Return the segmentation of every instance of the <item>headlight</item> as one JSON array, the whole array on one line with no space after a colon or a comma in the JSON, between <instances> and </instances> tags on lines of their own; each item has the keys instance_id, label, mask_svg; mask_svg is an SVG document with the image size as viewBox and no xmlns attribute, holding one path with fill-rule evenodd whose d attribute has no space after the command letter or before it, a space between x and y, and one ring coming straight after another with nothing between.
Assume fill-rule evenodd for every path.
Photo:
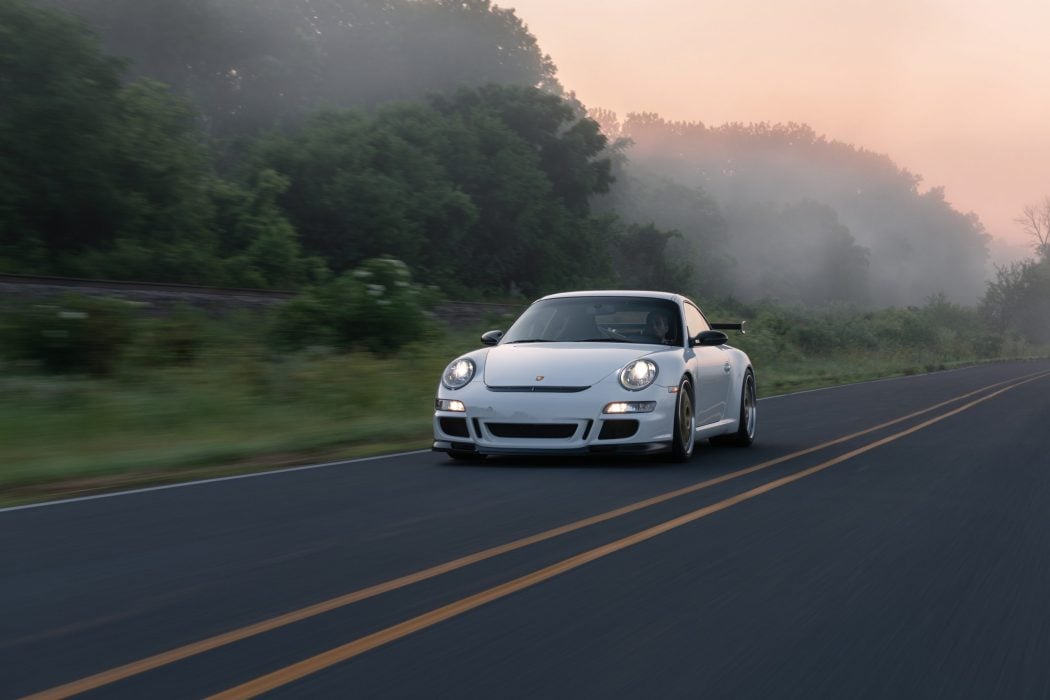
<instances>
[{"instance_id":1,"label":"headlight","mask_svg":"<svg viewBox=\"0 0 1050 700\"><path fill-rule=\"evenodd\" d=\"M463 358L453 361L447 368L442 377L442 382L445 387L453 390L461 388L470 382L474 375L476 368L475 362L468 358Z\"/></svg>"},{"instance_id":2,"label":"headlight","mask_svg":"<svg viewBox=\"0 0 1050 700\"><path fill-rule=\"evenodd\" d=\"M629 390L636 391L644 389L653 383L657 377L658 371L656 364L651 361L643 359L628 363L620 373L619 379L622 386Z\"/></svg>"},{"instance_id":3,"label":"headlight","mask_svg":"<svg viewBox=\"0 0 1050 700\"><path fill-rule=\"evenodd\" d=\"M465 405L462 401L451 399L435 399L435 409L439 411L460 412L465 412Z\"/></svg>"}]
</instances>

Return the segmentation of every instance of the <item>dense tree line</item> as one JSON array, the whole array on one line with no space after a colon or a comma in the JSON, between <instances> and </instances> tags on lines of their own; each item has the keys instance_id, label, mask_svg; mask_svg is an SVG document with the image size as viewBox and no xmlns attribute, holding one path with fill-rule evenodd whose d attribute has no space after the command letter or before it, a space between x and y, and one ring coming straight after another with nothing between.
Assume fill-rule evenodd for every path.
<instances>
[{"instance_id":1,"label":"dense tree line","mask_svg":"<svg viewBox=\"0 0 1050 700\"><path fill-rule=\"evenodd\" d=\"M322 263L303 257L294 231L275 203L288 181L273 172L258 172L242 183L220 178L214 171L212 155L198 131L191 107L152 79L122 82L123 62L103 54L94 36L78 21L62 13L36 9L18 0L0 4L0 20L5 50L0 53L0 209L0 265L10 271L163 279L174 281L281 286L309 281Z\"/></svg>"},{"instance_id":2,"label":"dense tree line","mask_svg":"<svg viewBox=\"0 0 1050 700\"><path fill-rule=\"evenodd\" d=\"M650 114L633 114L623 121L599 109L590 117L557 83L555 67L514 13L481 0L9 0L0 6L0 230L0 269L255 286L296 287L337 277L386 254L408 263L416 281L456 294L526 294L583 286L650 287L789 303L918 304L941 292L954 301L973 302L982 292L987 238L975 216L953 210L939 189L920 191L920 179L881 156L819 136L806 126L672 123ZM1013 287L1028 272L1002 271L997 284Z\"/></svg>"},{"instance_id":3,"label":"dense tree line","mask_svg":"<svg viewBox=\"0 0 1050 700\"><path fill-rule=\"evenodd\" d=\"M573 108L558 97L534 88L491 85L433 97L423 103L392 105L370 117L357 112L324 112L291 134L272 134L255 143L247 167L281 172L293 183L280 200L308 250L323 256L338 273L366 259L389 252L404 260L426 280L451 290L476 289L499 292L516 289L532 294L561 285L580 285L608 277L609 223L590 215L589 197L608 188L610 164L600 156L606 142L593 120L577 118Z\"/></svg>"},{"instance_id":4,"label":"dense tree line","mask_svg":"<svg viewBox=\"0 0 1050 700\"><path fill-rule=\"evenodd\" d=\"M608 189L609 161L600 156L607 142L594 121L579 116L576 106L538 87L488 84L383 107L373 112L323 110L292 126L243 137L232 150L234 163L219 174L212 149L187 103L150 78L122 81L123 62L107 56L86 26L67 15L14 0L0 8L0 24L12 36L11 51L5 53L0 137L5 155L0 171L0 265L9 270L266 286L293 286L343 272L379 254L393 254L417 269L420 280L456 291L524 292L607 281L617 228L612 221L590 215L590 196ZM486 11L501 22L509 16L485 2L439 3L427 10L456 16Z\"/></svg>"}]
</instances>

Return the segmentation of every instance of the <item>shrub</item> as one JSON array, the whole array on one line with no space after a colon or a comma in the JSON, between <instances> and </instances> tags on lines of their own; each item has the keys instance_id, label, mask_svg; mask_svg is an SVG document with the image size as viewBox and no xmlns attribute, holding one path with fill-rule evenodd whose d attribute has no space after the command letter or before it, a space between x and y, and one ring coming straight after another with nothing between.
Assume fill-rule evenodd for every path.
<instances>
[{"instance_id":1,"label":"shrub","mask_svg":"<svg viewBox=\"0 0 1050 700\"><path fill-rule=\"evenodd\" d=\"M273 330L274 343L283 350L330 344L345 350L366 349L374 352L393 351L418 338L425 325L423 306L423 290L412 283L409 268L402 262L389 256L367 260L359 267L328 283L314 287L279 309Z\"/></svg>"},{"instance_id":2,"label":"shrub","mask_svg":"<svg viewBox=\"0 0 1050 700\"><path fill-rule=\"evenodd\" d=\"M46 370L54 372L87 372L97 375L109 375L134 336L134 323L130 303L112 299L69 296L55 302L13 309L8 315L5 336L5 350L11 357L39 362Z\"/></svg>"},{"instance_id":3,"label":"shrub","mask_svg":"<svg viewBox=\"0 0 1050 700\"><path fill-rule=\"evenodd\" d=\"M206 321L199 313L187 307L177 308L167 316L145 320L139 324L134 343L128 354L128 361L140 366L151 367L192 364L197 358L207 336Z\"/></svg>"}]
</instances>

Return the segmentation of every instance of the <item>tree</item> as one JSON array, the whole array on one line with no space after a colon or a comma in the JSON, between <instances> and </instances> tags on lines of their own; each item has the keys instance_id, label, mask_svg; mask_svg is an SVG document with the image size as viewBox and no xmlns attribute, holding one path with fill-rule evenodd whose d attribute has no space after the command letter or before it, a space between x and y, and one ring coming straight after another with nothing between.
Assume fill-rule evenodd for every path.
<instances>
[{"instance_id":1,"label":"tree","mask_svg":"<svg viewBox=\"0 0 1050 700\"><path fill-rule=\"evenodd\" d=\"M862 303L868 300L868 250L858 245L847 227L840 222L834 209L810 199L778 206L772 204L731 207L727 211L730 230L738 233L730 240L730 247L740 264L735 268L736 292L746 299L770 298L783 302L819 305L837 302Z\"/></svg>"},{"instance_id":2,"label":"tree","mask_svg":"<svg viewBox=\"0 0 1050 700\"><path fill-rule=\"evenodd\" d=\"M393 254L429 278L448 271L453 260L449 255L476 217L475 205L451 184L437 154L434 114L424 107L405 105L383 110L375 120L357 112L324 112L311 119L300 131L288 135L274 134L259 141L252 154L249 167L256 170L270 169L288 179L289 185L278 201L301 236L306 249L325 258L335 272L341 273L370 258Z\"/></svg>"},{"instance_id":3,"label":"tree","mask_svg":"<svg viewBox=\"0 0 1050 700\"><path fill-rule=\"evenodd\" d=\"M322 108L372 108L385 102L422 99L429 91L451 91L460 85L477 86L490 82L559 89L553 65L512 9L503 9L486 0L187 0L35 0L68 11L84 19L99 34L108 52L132 59L132 77L151 77L167 84L197 107L210 134L228 137L301 122L308 114Z\"/></svg>"},{"instance_id":4,"label":"tree","mask_svg":"<svg viewBox=\"0 0 1050 700\"><path fill-rule=\"evenodd\" d=\"M630 224L620 235L614 246L614 262L619 286L630 289L649 289L685 292L690 291L692 271L690 264L680 259L674 259L669 250L669 244L683 236L679 231L663 231L650 224L642 225Z\"/></svg>"},{"instance_id":5,"label":"tree","mask_svg":"<svg viewBox=\"0 0 1050 700\"><path fill-rule=\"evenodd\" d=\"M765 213L809 199L831 209L859 248L867 249L866 284L871 304L916 304L941 291L954 300L970 303L982 294L988 237L977 217L952 208L942 188L921 189L922 179L882 155L828 139L803 124L734 123L711 127L698 122L670 122L650 113L629 114L621 125L607 113L601 116L634 143L628 151L632 173L642 168L689 188L701 188L724 212L728 228L723 243L715 241L705 252L736 257L738 279L768 280L770 289L793 279L805 284L809 257L742 256L738 239L755 237L755 228L747 228L753 219L765 219ZM676 221L672 227L687 235L692 226ZM770 220L767 231L781 229ZM775 240L758 252L777 247ZM838 252L848 253L847 240ZM847 254L851 264L861 261Z\"/></svg>"},{"instance_id":6,"label":"tree","mask_svg":"<svg viewBox=\"0 0 1050 700\"><path fill-rule=\"evenodd\" d=\"M119 114L117 98L123 62L103 55L91 33L79 22L60 13L40 10L21 0L0 2L0 92L0 257L30 272L48 269L50 253L58 249L79 250L105 236L120 195L108 173L99 173L99 164L108 161Z\"/></svg>"},{"instance_id":7,"label":"tree","mask_svg":"<svg viewBox=\"0 0 1050 700\"><path fill-rule=\"evenodd\" d=\"M245 188L219 178L190 105L156 81L144 79L124 84L121 78L126 63L102 54L97 41L81 22L61 12L36 8L22 0L0 3L0 72L4 77L0 82L0 266L7 270L211 284L246 283L284 286L310 280L317 275L317 262L303 258L295 232L273 202L285 183L276 176L255 178Z\"/></svg>"},{"instance_id":8,"label":"tree","mask_svg":"<svg viewBox=\"0 0 1050 700\"><path fill-rule=\"evenodd\" d=\"M431 98L426 104L387 105L370 117L360 112L332 111L315 116L301 129L260 139L248 160L250 170L270 168L291 182L279 201L310 252L323 256L338 274L368 259L390 254L406 262L422 280L455 292L470 290L534 292L603 279L608 273L608 245L613 233L609 221L590 216L589 196L608 187L610 165L601 157L605 141L592 120L579 118L566 101L535 88L490 85Z\"/></svg>"},{"instance_id":9,"label":"tree","mask_svg":"<svg viewBox=\"0 0 1050 700\"><path fill-rule=\"evenodd\" d=\"M1032 343L1041 344L1050 343L1050 257L1037 261L1031 259L996 268L996 278L988 283L987 291L981 303L981 311L992 327L1001 334L1019 336Z\"/></svg>"},{"instance_id":10,"label":"tree","mask_svg":"<svg viewBox=\"0 0 1050 700\"><path fill-rule=\"evenodd\" d=\"M1050 257L1050 196L1046 196L1041 203L1025 205L1021 216L1014 220L1020 224L1025 232L1034 239L1034 245L1037 255L1044 259Z\"/></svg>"}]
</instances>

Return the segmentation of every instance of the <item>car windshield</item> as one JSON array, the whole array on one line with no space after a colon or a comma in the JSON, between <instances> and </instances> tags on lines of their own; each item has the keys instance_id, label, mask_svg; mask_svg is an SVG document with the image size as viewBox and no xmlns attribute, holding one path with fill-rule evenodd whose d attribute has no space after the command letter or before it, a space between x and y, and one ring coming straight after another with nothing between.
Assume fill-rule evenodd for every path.
<instances>
[{"instance_id":1,"label":"car windshield","mask_svg":"<svg viewBox=\"0 0 1050 700\"><path fill-rule=\"evenodd\" d=\"M501 344L536 342L579 342L636 343L677 345L681 343L682 331L681 317L677 305L669 300L645 297L565 297L541 300L531 305L513 325L502 339Z\"/></svg>"}]
</instances>

